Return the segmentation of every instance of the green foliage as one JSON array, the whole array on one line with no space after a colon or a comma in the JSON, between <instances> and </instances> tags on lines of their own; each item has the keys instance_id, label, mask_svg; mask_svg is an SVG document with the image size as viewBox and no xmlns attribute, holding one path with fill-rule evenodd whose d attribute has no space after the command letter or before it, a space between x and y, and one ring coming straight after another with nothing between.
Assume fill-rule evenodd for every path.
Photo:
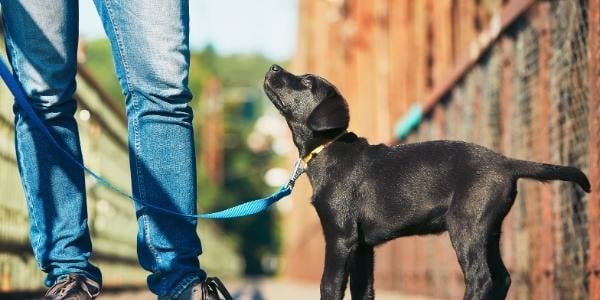
<instances>
[{"instance_id":1,"label":"green foliage","mask_svg":"<svg viewBox=\"0 0 600 300\"><path fill-rule=\"evenodd\" d=\"M253 120L244 120L244 114L243 105L235 104L225 105L225 131L229 133L225 150L225 181L219 204L220 208L232 206L248 199L260 198L273 192L273 189L266 186L263 179L267 170L274 165L274 156L271 152L253 153L246 145L246 138L253 126ZM278 254L280 247L280 238L276 229L277 225L277 213L272 209L254 216L243 218L233 221L220 222L225 231L240 235L243 242L240 246L242 254L246 261L246 273L253 275L262 274L270 270L262 270L261 261L265 255L271 253Z\"/></svg>"},{"instance_id":2,"label":"green foliage","mask_svg":"<svg viewBox=\"0 0 600 300\"><path fill-rule=\"evenodd\" d=\"M233 55L216 60L215 64L216 68L215 70L218 77L223 80L223 84L226 86L244 86L248 87L253 86L262 86L262 80L268 68L273 62L260 55Z\"/></svg>"},{"instance_id":3,"label":"green foliage","mask_svg":"<svg viewBox=\"0 0 600 300\"><path fill-rule=\"evenodd\" d=\"M267 101L262 90L262 81L266 70L273 63L260 56L248 56L236 55L224 57L217 56L210 47L201 52L194 54L212 73L222 84L221 100L223 104L224 145L224 181L222 186L215 186L203 170L203 166L199 166L200 192L198 196L203 208L212 211L230 207L244 201L263 197L274 191L264 183L264 173L277 162L277 157L270 151L259 153L252 152L246 144L247 137L252 132L256 119L260 116ZM261 262L267 255L277 255L281 249L276 210L269 210L258 215L234 220L218 221L218 223L226 233L237 237L239 250L246 263L246 274L255 275L269 273L275 270L264 270ZM202 108L198 111L202 115ZM193 69L192 73L198 71Z\"/></svg>"}]
</instances>

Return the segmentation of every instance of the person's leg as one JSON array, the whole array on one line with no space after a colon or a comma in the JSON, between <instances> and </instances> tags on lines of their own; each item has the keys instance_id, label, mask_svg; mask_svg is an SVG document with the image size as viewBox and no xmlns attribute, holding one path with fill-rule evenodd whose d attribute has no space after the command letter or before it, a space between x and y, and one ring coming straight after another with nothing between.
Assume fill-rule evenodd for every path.
<instances>
[{"instance_id":1,"label":"person's leg","mask_svg":"<svg viewBox=\"0 0 600 300\"><path fill-rule=\"evenodd\" d=\"M192 96L187 86L189 66L188 26L189 21L188 2L179 0L131 0L127 1L107 0L94 0L111 43L118 76L126 98L126 109L128 117L130 158L134 196L146 202L183 213L196 213L196 188L195 155L192 122L192 111L188 104ZM138 239L138 254L141 265L152 273L147 279L150 290L159 295L176 296L194 281L204 280L207 274L199 268L198 257L201 252L201 244L196 232L196 220L157 213L136 205L139 226Z\"/></svg>"},{"instance_id":2,"label":"person's leg","mask_svg":"<svg viewBox=\"0 0 600 300\"><path fill-rule=\"evenodd\" d=\"M42 270L47 273L45 284L49 286L69 273L78 273L100 283L101 275L99 269L90 264L91 244L87 221L87 213L83 171L63 156L37 128L29 124L26 117L15 104L15 136L17 159L28 207L30 222L30 238L35 257ZM43 1L25 0L17 1L1 1L7 51L11 65L34 109L57 140L77 158L82 159L77 126L74 117L76 106L73 96L75 88L78 12L77 1Z\"/></svg>"}]
</instances>

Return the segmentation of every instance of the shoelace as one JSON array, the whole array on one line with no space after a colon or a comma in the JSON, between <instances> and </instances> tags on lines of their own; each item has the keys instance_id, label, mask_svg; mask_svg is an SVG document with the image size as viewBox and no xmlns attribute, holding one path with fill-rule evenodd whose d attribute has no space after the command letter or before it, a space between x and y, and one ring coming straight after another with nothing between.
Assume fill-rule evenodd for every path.
<instances>
[{"instance_id":1,"label":"shoelace","mask_svg":"<svg viewBox=\"0 0 600 300\"><path fill-rule=\"evenodd\" d=\"M212 299L208 297L216 294L218 298L219 292L223 296L225 300L234 300L219 278L215 277L208 277L203 284L202 291L202 299Z\"/></svg>"},{"instance_id":2,"label":"shoelace","mask_svg":"<svg viewBox=\"0 0 600 300\"><path fill-rule=\"evenodd\" d=\"M48 296L53 296L64 297L77 285L86 293L92 298L97 297L100 291L100 286L94 281L83 276L70 274L65 277L61 279L48 290L45 295ZM94 292L90 292L90 286L96 290Z\"/></svg>"}]
</instances>

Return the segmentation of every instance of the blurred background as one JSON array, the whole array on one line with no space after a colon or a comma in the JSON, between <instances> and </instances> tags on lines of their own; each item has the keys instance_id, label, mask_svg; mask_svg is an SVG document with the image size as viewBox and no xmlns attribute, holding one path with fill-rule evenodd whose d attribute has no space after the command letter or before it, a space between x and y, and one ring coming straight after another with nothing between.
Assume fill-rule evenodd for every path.
<instances>
[{"instance_id":1,"label":"blurred background","mask_svg":"<svg viewBox=\"0 0 600 300\"><path fill-rule=\"evenodd\" d=\"M193 93L199 178L198 205L200 212L215 211L274 192L287 179L297 153L286 125L262 92L263 75L272 63L278 63L297 73L318 73L337 85L350 104L351 120L350 129L376 143L394 144L439 139L467 140L516 158L576 166L586 171L592 183L592 194L585 194L570 184L555 182L544 184L521 179L518 198L503 226L502 253L513 279L509 299L600 299L600 0L368 0L190 0L192 59L189 85ZM316 299L322 270L324 247L319 221L309 201L310 188L306 179L301 178L291 197L257 216L227 221L200 221L199 229L204 251L200 262L209 273L226 279L238 299ZM126 190L130 189L123 97L114 73L110 49L91 1L81 1L78 90L76 96L79 106L77 114L86 165ZM376 283L379 299L418 298L461 299L464 285L461 272L446 233L438 236L401 238L376 249ZM12 99L3 85L0 95L0 298L20 298L40 292L43 275L32 258L28 237L28 222L23 194L15 163ZM108 293L103 299L152 298L148 293L134 294L129 289L144 289L146 272L138 266L135 248L136 226L132 203L87 178L89 220L94 242L94 260L103 270Z\"/></svg>"}]
</instances>

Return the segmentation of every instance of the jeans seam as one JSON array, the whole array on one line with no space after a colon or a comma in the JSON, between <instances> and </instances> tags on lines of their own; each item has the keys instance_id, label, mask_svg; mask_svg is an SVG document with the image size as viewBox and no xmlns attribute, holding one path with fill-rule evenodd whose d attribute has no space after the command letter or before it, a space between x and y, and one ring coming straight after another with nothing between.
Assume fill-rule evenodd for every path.
<instances>
[{"instance_id":1,"label":"jeans seam","mask_svg":"<svg viewBox=\"0 0 600 300\"><path fill-rule=\"evenodd\" d=\"M119 32L119 28L117 24L114 20L114 15L112 5L110 1L104 1L106 6L109 18L109 21L113 29L115 36L115 40L117 44L117 48L119 52L125 73L125 81L132 100L134 109L133 118L134 142L134 148L135 152L134 155L138 189L142 201L145 200L144 184L143 175L140 166L140 159L138 154L140 151L141 147L139 143L139 124L137 114L139 110L138 100L132 89L132 80L130 76L129 67L123 46L122 40ZM157 264L161 265L161 260L157 250L152 245L149 241L151 236L148 224L147 215L142 215L141 219L142 223L144 239L148 248L154 257ZM158 268L152 271L157 272Z\"/></svg>"},{"instance_id":2,"label":"jeans seam","mask_svg":"<svg viewBox=\"0 0 600 300\"><path fill-rule=\"evenodd\" d=\"M32 198L29 192L29 187L27 183L28 181L26 177L26 172L21 172L22 180L22 184L24 188L24 192L31 217L30 218L30 222L36 229L38 232L40 227L38 223L39 218L37 216L33 207ZM37 249L40 244L41 237L39 234L35 241L31 241L34 254L37 258L38 253ZM20 150L17 142L15 146L16 146L17 159L19 162L23 155ZM41 264L41 259L36 259L39 267L43 269L43 267ZM19 169L21 164L19 163Z\"/></svg>"},{"instance_id":3,"label":"jeans seam","mask_svg":"<svg viewBox=\"0 0 600 300\"><path fill-rule=\"evenodd\" d=\"M177 299L183 292L184 290L194 282L200 280L200 277L199 277L195 275L183 279L174 287L171 294L169 298L173 299Z\"/></svg>"},{"instance_id":4,"label":"jeans seam","mask_svg":"<svg viewBox=\"0 0 600 300\"><path fill-rule=\"evenodd\" d=\"M147 219L149 217L146 215L141 215L143 231L144 240L149 249L153 256L155 257L157 264L161 264L161 260L159 255L155 248L151 246L151 243L149 243L151 234L150 235L149 223ZM161 272L160 268L156 267L151 271L155 274L160 274Z\"/></svg>"},{"instance_id":5,"label":"jeans seam","mask_svg":"<svg viewBox=\"0 0 600 300\"><path fill-rule=\"evenodd\" d=\"M117 24L114 20L114 14L112 5L110 0L106 0L108 1L103 1L106 6L109 18L110 25L114 31L115 36L115 40L117 44L117 48L119 52L119 56L120 56L123 63L123 67L125 71L125 81L127 86L128 92L132 93L131 92L131 78L129 74L129 66L126 58L124 54L125 52L123 48L122 41L121 36L120 38L119 28Z\"/></svg>"}]
</instances>

